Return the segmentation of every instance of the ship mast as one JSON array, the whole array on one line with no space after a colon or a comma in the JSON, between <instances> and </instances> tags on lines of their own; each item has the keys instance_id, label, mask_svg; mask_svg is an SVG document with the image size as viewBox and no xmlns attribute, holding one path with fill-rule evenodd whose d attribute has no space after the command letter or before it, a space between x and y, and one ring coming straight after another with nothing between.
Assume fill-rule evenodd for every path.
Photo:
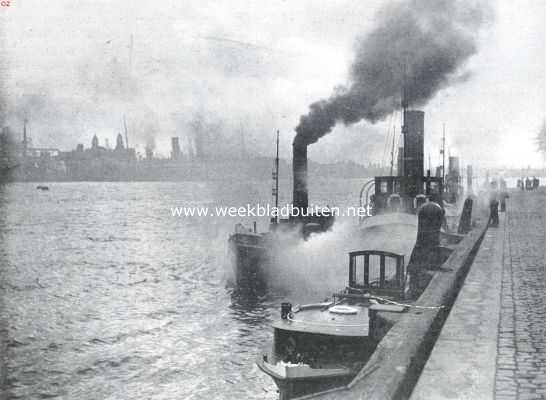
<instances>
[{"instance_id":1,"label":"ship mast","mask_svg":"<svg viewBox=\"0 0 546 400\"><path fill-rule=\"evenodd\" d=\"M123 117L124 128L125 140L126 148L129 149L128 136L128 132L126 123L125 114Z\"/></svg>"},{"instance_id":2,"label":"ship mast","mask_svg":"<svg viewBox=\"0 0 546 400\"><path fill-rule=\"evenodd\" d=\"M442 155L442 182L444 186L445 184L445 145L446 147L445 140L445 123L443 123L443 128L442 147L441 153Z\"/></svg>"},{"instance_id":3,"label":"ship mast","mask_svg":"<svg viewBox=\"0 0 546 400\"><path fill-rule=\"evenodd\" d=\"M395 144L395 140L396 134L397 133L393 132L393 136L391 152L391 156L390 171L390 176L393 176L394 155Z\"/></svg>"},{"instance_id":4,"label":"ship mast","mask_svg":"<svg viewBox=\"0 0 546 400\"><path fill-rule=\"evenodd\" d=\"M402 160L402 167L403 171L398 175L406 176L406 165L405 165L407 158L406 140L407 136L407 129L406 122L408 106L407 91L407 65L408 64L404 63L403 68L403 80L401 106L402 104L402 135L404 139L403 155Z\"/></svg>"},{"instance_id":5,"label":"ship mast","mask_svg":"<svg viewBox=\"0 0 546 400\"><path fill-rule=\"evenodd\" d=\"M277 211L276 215L272 219L272 223L278 223L279 219L278 212L278 203L279 195L278 197L279 189L279 130L277 130L276 143L276 150L275 167L272 175L274 182L274 187L272 192L275 200L275 208Z\"/></svg>"}]
</instances>

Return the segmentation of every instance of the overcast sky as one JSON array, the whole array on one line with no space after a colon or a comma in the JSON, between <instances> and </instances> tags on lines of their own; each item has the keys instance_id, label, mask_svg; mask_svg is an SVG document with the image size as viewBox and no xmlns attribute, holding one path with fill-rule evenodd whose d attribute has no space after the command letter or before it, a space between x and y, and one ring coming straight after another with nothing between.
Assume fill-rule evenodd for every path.
<instances>
[{"instance_id":1,"label":"overcast sky","mask_svg":"<svg viewBox=\"0 0 546 400\"><path fill-rule=\"evenodd\" d=\"M264 1L218 1L50 0L12 0L10 8L0 8L3 29L2 70L5 124L20 132L23 118L28 116L34 145L72 149L80 142L88 146L94 133L114 144L116 134L123 130L123 115L127 119L130 143L142 151L146 142L155 141L157 152L168 155L170 136L181 136L182 146L186 145L185 137L192 135L192 123L200 118L220 130L228 150L238 145L243 131L247 150L264 155L273 155L274 131L280 128L282 139L282 153L290 158L294 128L311 103L330 95L335 86L346 82L354 51L356 38L373 29L375 12L387 2L379 0L353 1L272 0ZM546 2L539 0L499 0L490 3L494 16L484 25L478 38L479 50L463 68L471 73L470 79L440 91L423 109L426 113L426 150L435 165L438 161L442 126L445 121L448 147L451 154L461 156L464 162L483 166L502 165L520 167L544 165L533 141L546 115ZM348 127L340 125L309 149L310 158L319 161L389 162L384 154L387 132L400 129L400 115L394 115L374 125L364 122Z\"/></svg>"}]
</instances>

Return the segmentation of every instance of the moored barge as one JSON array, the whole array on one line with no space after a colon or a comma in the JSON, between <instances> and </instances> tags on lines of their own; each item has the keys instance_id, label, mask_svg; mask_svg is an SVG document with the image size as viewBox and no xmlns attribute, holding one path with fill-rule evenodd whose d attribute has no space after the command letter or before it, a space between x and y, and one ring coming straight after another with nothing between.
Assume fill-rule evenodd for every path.
<instances>
[{"instance_id":1,"label":"moored barge","mask_svg":"<svg viewBox=\"0 0 546 400\"><path fill-rule=\"evenodd\" d=\"M285 400L311 393L347 384L354 378L374 351L377 344L375 336L370 334L369 312L378 309L396 312L403 312L406 306L395 304L405 299L408 289L404 255L376 250L353 251L349 255L348 286L340 292L333 294L332 299L323 302L292 307L288 302L281 305L281 318L273 324L274 339L272 348L259 356L257 364L260 369L273 378L279 389L281 400Z\"/></svg>"}]
</instances>

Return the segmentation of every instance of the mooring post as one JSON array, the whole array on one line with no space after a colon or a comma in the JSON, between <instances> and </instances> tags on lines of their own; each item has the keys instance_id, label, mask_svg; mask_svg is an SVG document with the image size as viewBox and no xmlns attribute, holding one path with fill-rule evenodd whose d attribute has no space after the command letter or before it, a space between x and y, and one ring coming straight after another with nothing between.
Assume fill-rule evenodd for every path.
<instances>
[{"instance_id":1,"label":"mooring post","mask_svg":"<svg viewBox=\"0 0 546 400\"><path fill-rule=\"evenodd\" d=\"M421 206L418 212L418 230L416 243L412 252L408 266L408 271L410 275L410 294L413 298L417 297L428 284L431 277L430 271L439 268L439 257L440 231L444 217L444 210L436 202L427 202Z\"/></svg>"},{"instance_id":2,"label":"mooring post","mask_svg":"<svg viewBox=\"0 0 546 400\"><path fill-rule=\"evenodd\" d=\"M508 192L507 185L506 181L502 178L500 180L500 204L501 210L500 208L501 213L506 211L506 199L509 197Z\"/></svg>"},{"instance_id":3,"label":"mooring post","mask_svg":"<svg viewBox=\"0 0 546 400\"><path fill-rule=\"evenodd\" d=\"M489 205L490 207L490 211L489 226L494 227L498 227L499 223L499 209L498 211L499 202L496 198L492 198Z\"/></svg>"},{"instance_id":4,"label":"mooring post","mask_svg":"<svg viewBox=\"0 0 546 400\"><path fill-rule=\"evenodd\" d=\"M472 215L473 201L470 196L465 200L459 223L458 230L458 234L464 234L468 233L471 229L471 221Z\"/></svg>"},{"instance_id":5,"label":"mooring post","mask_svg":"<svg viewBox=\"0 0 546 400\"><path fill-rule=\"evenodd\" d=\"M427 199L425 195L423 194L418 194L415 198L415 210L418 210L422 205L426 203Z\"/></svg>"},{"instance_id":6,"label":"mooring post","mask_svg":"<svg viewBox=\"0 0 546 400\"><path fill-rule=\"evenodd\" d=\"M510 197L509 196L507 192L502 192L500 196L501 196L500 205L500 211L502 212L506 212L506 198Z\"/></svg>"},{"instance_id":7,"label":"mooring post","mask_svg":"<svg viewBox=\"0 0 546 400\"><path fill-rule=\"evenodd\" d=\"M284 302L282 303L281 304L281 319L288 319L290 312L291 314L292 308L292 304L288 302Z\"/></svg>"}]
</instances>

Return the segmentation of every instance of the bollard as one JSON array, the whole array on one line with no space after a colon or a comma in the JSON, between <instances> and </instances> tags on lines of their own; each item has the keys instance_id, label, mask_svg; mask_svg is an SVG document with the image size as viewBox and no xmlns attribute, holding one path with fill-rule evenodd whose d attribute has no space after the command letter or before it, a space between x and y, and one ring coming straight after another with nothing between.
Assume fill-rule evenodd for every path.
<instances>
[{"instance_id":1,"label":"bollard","mask_svg":"<svg viewBox=\"0 0 546 400\"><path fill-rule=\"evenodd\" d=\"M472 215L473 201L471 197L469 197L465 200L459 223L458 230L458 234L464 234L468 233L471 229L471 219Z\"/></svg>"},{"instance_id":2,"label":"bollard","mask_svg":"<svg viewBox=\"0 0 546 400\"><path fill-rule=\"evenodd\" d=\"M418 210L422 205L426 203L427 199L425 195L421 194L418 194L415 198L414 202L414 206L415 210Z\"/></svg>"},{"instance_id":3,"label":"bollard","mask_svg":"<svg viewBox=\"0 0 546 400\"><path fill-rule=\"evenodd\" d=\"M502 192L500 196L500 211L502 212L506 212L506 200L509 196L507 192Z\"/></svg>"},{"instance_id":4,"label":"bollard","mask_svg":"<svg viewBox=\"0 0 546 400\"><path fill-rule=\"evenodd\" d=\"M371 194L369 198L369 204L372 216L376 215L376 208L377 210L375 199L375 194Z\"/></svg>"},{"instance_id":5,"label":"bollard","mask_svg":"<svg viewBox=\"0 0 546 400\"><path fill-rule=\"evenodd\" d=\"M421 207L418 213L418 229L416 247L434 247L439 245L440 234L440 230L444 215L443 209L435 202L428 202Z\"/></svg>"},{"instance_id":6,"label":"bollard","mask_svg":"<svg viewBox=\"0 0 546 400\"><path fill-rule=\"evenodd\" d=\"M287 319L292 310L292 304L288 302L284 302L282 303L281 304L281 319Z\"/></svg>"},{"instance_id":7,"label":"bollard","mask_svg":"<svg viewBox=\"0 0 546 400\"><path fill-rule=\"evenodd\" d=\"M394 212L400 212L401 204L401 200L400 195L396 194L392 194L388 197L387 204L389 211Z\"/></svg>"},{"instance_id":8,"label":"bollard","mask_svg":"<svg viewBox=\"0 0 546 400\"><path fill-rule=\"evenodd\" d=\"M494 227L498 227L499 223L499 213L498 209L499 201L496 199L491 199L490 202L490 211L489 226Z\"/></svg>"},{"instance_id":9,"label":"bollard","mask_svg":"<svg viewBox=\"0 0 546 400\"><path fill-rule=\"evenodd\" d=\"M408 271L410 275L410 297L417 298L427 286L431 276L429 271L439 268L439 257L440 231L444 217L444 211L436 202L428 202L421 206L418 212L418 226L417 239L408 264Z\"/></svg>"}]
</instances>

